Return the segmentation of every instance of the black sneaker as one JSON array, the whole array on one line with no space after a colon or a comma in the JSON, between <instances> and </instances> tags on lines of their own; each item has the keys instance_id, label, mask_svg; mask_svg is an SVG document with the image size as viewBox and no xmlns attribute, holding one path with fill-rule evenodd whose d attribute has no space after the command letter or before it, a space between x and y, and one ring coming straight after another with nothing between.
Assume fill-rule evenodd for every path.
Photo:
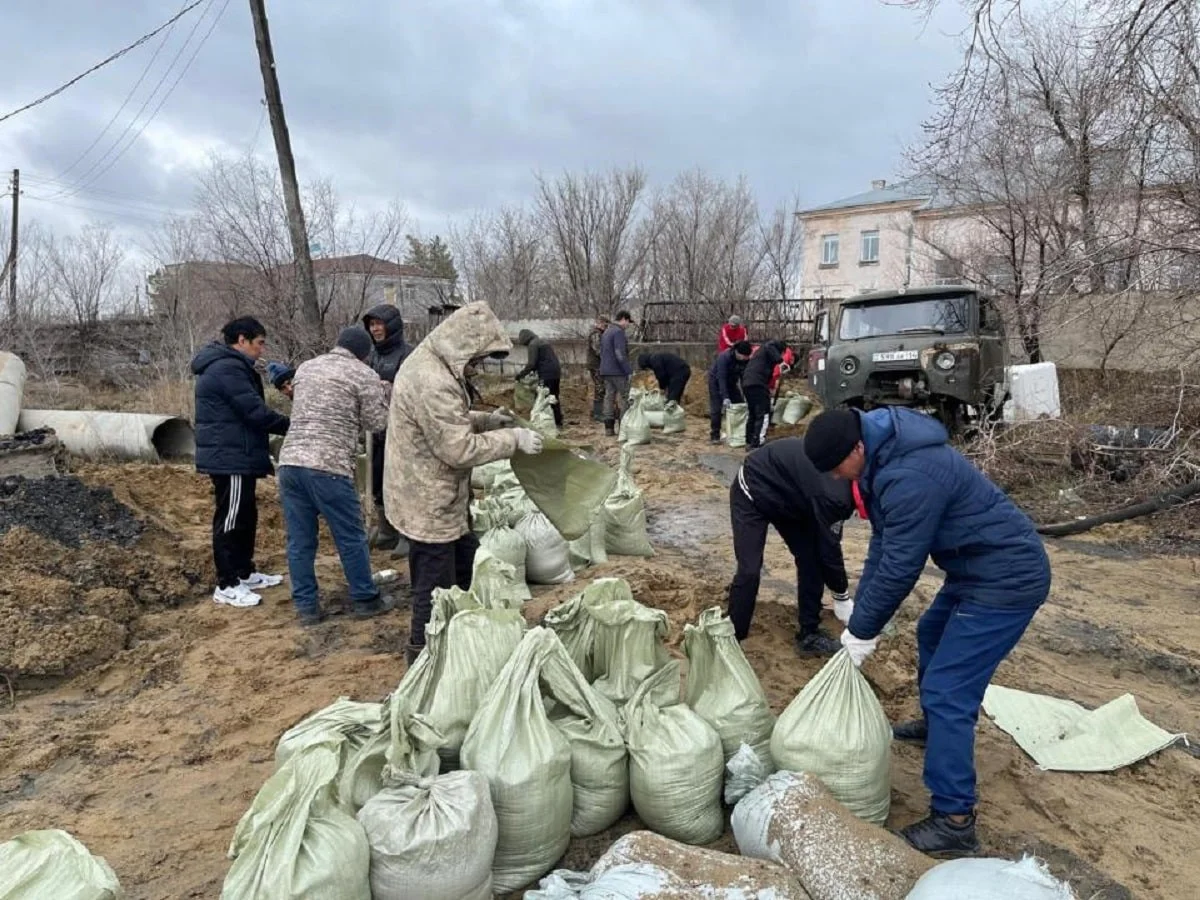
<instances>
[{"instance_id":1,"label":"black sneaker","mask_svg":"<svg viewBox=\"0 0 1200 900\"><path fill-rule=\"evenodd\" d=\"M718 437L710 437L709 442L712 445L718 445L722 443L722 440Z\"/></svg>"},{"instance_id":2,"label":"black sneaker","mask_svg":"<svg viewBox=\"0 0 1200 900\"><path fill-rule=\"evenodd\" d=\"M928 817L896 832L902 838L915 849L929 856L941 859L946 859L977 855L980 849L975 830L975 818L973 813L964 824L956 824L947 816L931 812Z\"/></svg>"},{"instance_id":3,"label":"black sneaker","mask_svg":"<svg viewBox=\"0 0 1200 900\"><path fill-rule=\"evenodd\" d=\"M322 610L319 609L314 612L302 612L298 613L298 620L303 627L312 627L322 623L327 619L327 614Z\"/></svg>"},{"instance_id":4,"label":"black sneaker","mask_svg":"<svg viewBox=\"0 0 1200 900\"><path fill-rule=\"evenodd\" d=\"M397 602L393 595L380 593L373 600L365 601L353 601L351 608L351 615L358 619L366 619L386 613L396 608Z\"/></svg>"},{"instance_id":5,"label":"black sneaker","mask_svg":"<svg viewBox=\"0 0 1200 900\"><path fill-rule=\"evenodd\" d=\"M803 657L831 657L842 649L839 641L834 639L822 631L818 631L806 634L797 635L795 642L797 653Z\"/></svg>"},{"instance_id":6,"label":"black sneaker","mask_svg":"<svg viewBox=\"0 0 1200 900\"><path fill-rule=\"evenodd\" d=\"M920 744L926 744L928 732L927 721L923 718L895 724L892 728L894 740Z\"/></svg>"}]
</instances>

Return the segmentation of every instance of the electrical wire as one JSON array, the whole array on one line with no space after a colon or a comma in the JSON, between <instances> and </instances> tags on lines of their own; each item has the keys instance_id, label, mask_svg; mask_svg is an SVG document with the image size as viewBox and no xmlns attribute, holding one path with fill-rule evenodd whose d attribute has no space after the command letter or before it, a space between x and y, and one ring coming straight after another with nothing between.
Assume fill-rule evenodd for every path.
<instances>
[{"instance_id":1,"label":"electrical wire","mask_svg":"<svg viewBox=\"0 0 1200 900\"><path fill-rule=\"evenodd\" d=\"M56 200L28 193L23 191L22 195L25 199L49 203L53 205L84 211L101 217L134 221L148 225L158 225L162 224L162 219L121 210L106 209Z\"/></svg>"},{"instance_id":2,"label":"electrical wire","mask_svg":"<svg viewBox=\"0 0 1200 900\"><path fill-rule=\"evenodd\" d=\"M205 0L196 0L166 22L129 45L123 48L57 88L41 97L7 113L0 117L0 123L29 110L45 102L62 93L89 75L120 58L171 26L189 12L199 6Z\"/></svg>"},{"instance_id":3,"label":"electrical wire","mask_svg":"<svg viewBox=\"0 0 1200 900\"><path fill-rule=\"evenodd\" d=\"M133 199L128 194L94 187L90 187L80 192L88 199L100 202L111 202L134 207L142 207L150 209L160 206L151 202ZM71 187L68 183L59 181L55 179L29 173L22 169L22 181L35 189L44 193L54 191L61 191L65 187ZM51 194L47 199L55 199L56 194Z\"/></svg>"}]
</instances>

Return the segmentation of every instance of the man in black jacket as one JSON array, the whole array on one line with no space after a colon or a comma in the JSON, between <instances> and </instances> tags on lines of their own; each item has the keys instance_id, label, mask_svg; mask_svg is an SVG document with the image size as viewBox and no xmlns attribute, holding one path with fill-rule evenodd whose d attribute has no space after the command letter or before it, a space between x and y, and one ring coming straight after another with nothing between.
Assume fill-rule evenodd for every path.
<instances>
[{"instance_id":1,"label":"man in black jacket","mask_svg":"<svg viewBox=\"0 0 1200 900\"><path fill-rule=\"evenodd\" d=\"M824 587L833 592L835 616L848 618L851 611L847 577L841 547L842 523L856 511L850 484L819 473L805 453L803 438L787 438L775 441L747 456L730 489L730 513L737 570L729 589L728 612L739 641L748 635L759 588L768 526L774 526L794 558L797 572L798 631L795 645L800 656L831 656L842 648L839 642L818 628Z\"/></svg>"},{"instance_id":2,"label":"man in black jacket","mask_svg":"<svg viewBox=\"0 0 1200 900\"><path fill-rule=\"evenodd\" d=\"M707 374L709 397L710 419L710 443L717 444L721 443L720 432L723 413L732 403L742 403L741 380L744 368L752 353L752 346L749 341L739 341L720 353Z\"/></svg>"},{"instance_id":3,"label":"man in black jacket","mask_svg":"<svg viewBox=\"0 0 1200 900\"><path fill-rule=\"evenodd\" d=\"M256 481L273 473L269 449L269 434L286 434L290 420L265 404L263 383L254 366L265 350L266 330L256 319L245 317L228 322L222 330L223 341L215 341L200 349L190 367L196 377L195 398L196 470L211 477L217 502L213 520L213 552L218 584L212 596L216 603L239 607L256 606L262 599L256 591L281 584L282 576L258 573L253 560L257 526Z\"/></svg>"},{"instance_id":4,"label":"man in black jacket","mask_svg":"<svg viewBox=\"0 0 1200 900\"><path fill-rule=\"evenodd\" d=\"M746 446L748 451L763 446L770 417L771 394L770 387L776 366L782 366L787 344L783 341L771 341L759 347L746 365L742 379L742 386L747 406Z\"/></svg>"},{"instance_id":5,"label":"man in black jacket","mask_svg":"<svg viewBox=\"0 0 1200 900\"><path fill-rule=\"evenodd\" d=\"M519 332L516 344L526 346L527 358L526 365L516 376L517 381L532 373L536 373L540 383L547 389L554 401L552 406L555 423L558 428L564 426L559 395L561 384L561 366L553 346L536 335L532 330L523 329Z\"/></svg>"},{"instance_id":6,"label":"man in black jacket","mask_svg":"<svg viewBox=\"0 0 1200 900\"><path fill-rule=\"evenodd\" d=\"M691 374L690 365L681 357L668 351L650 354L640 354L638 358L638 367L642 370L650 370L654 373L659 389L666 393L666 402L682 403L683 395Z\"/></svg>"},{"instance_id":7,"label":"man in black jacket","mask_svg":"<svg viewBox=\"0 0 1200 900\"><path fill-rule=\"evenodd\" d=\"M404 324L400 310L392 304L380 304L367 311L362 320L364 326L371 335L373 348L366 361L385 383L394 383L397 372L411 349L404 339ZM372 530L371 545L378 548L392 548L394 559L407 555L408 543L387 520L383 512L383 479L386 438L386 431L372 433L371 484L375 513L375 524Z\"/></svg>"}]
</instances>

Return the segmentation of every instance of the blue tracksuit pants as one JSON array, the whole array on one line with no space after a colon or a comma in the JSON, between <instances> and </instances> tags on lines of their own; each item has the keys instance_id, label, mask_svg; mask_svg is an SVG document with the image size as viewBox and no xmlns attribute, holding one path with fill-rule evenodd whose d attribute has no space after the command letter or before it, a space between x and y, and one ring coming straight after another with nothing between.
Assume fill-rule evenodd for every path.
<instances>
[{"instance_id":1,"label":"blue tracksuit pants","mask_svg":"<svg viewBox=\"0 0 1200 900\"><path fill-rule=\"evenodd\" d=\"M931 795L931 809L937 814L952 815L972 813L977 803L974 758L975 729L984 694L999 663L1014 649L1039 607L1041 601L1018 607L999 607L979 604L967 599L952 584L946 584L920 619L917 630L919 660L918 677L921 704L928 726L923 779Z\"/></svg>"}]
</instances>

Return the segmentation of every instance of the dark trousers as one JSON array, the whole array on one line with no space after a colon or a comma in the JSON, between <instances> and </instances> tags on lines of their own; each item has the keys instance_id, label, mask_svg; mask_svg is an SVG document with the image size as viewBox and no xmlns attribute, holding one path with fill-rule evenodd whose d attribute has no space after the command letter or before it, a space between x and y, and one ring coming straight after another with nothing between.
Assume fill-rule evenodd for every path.
<instances>
[{"instance_id":1,"label":"dark trousers","mask_svg":"<svg viewBox=\"0 0 1200 900\"><path fill-rule=\"evenodd\" d=\"M560 396L561 378L554 378L541 381L555 401L552 405L553 414L556 427L562 428L563 424L563 416Z\"/></svg>"},{"instance_id":2,"label":"dark trousers","mask_svg":"<svg viewBox=\"0 0 1200 900\"><path fill-rule=\"evenodd\" d=\"M710 437L714 440L719 440L723 416L723 401L718 383L710 374L708 381L710 424ZM727 385L727 394L732 404L744 402L737 385Z\"/></svg>"},{"instance_id":3,"label":"dark trousers","mask_svg":"<svg viewBox=\"0 0 1200 900\"><path fill-rule=\"evenodd\" d=\"M258 516L256 501L256 477L245 475L211 475L215 497L215 509L212 528L213 554L219 588L235 587L241 579L249 577L255 571L254 554Z\"/></svg>"},{"instance_id":4,"label":"dark trousers","mask_svg":"<svg viewBox=\"0 0 1200 900\"><path fill-rule=\"evenodd\" d=\"M975 729L984 693L996 669L1021 638L1039 606L1021 608L993 607L970 601L953 584L945 584L919 621L917 631L919 660L918 673L921 706L928 725L923 779L931 795L931 810L942 815L958 815L972 813L977 803L974 758Z\"/></svg>"},{"instance_id":5,"label":"dark trousers","mask_svg":"<svg viewBox=\"0 0 1200 900\"><path fill-rule=\"evenodd\" d=\"M372 495L377 513L382 516L384 502L383 497L384 468L386 441L386 432L379 432L371 434L371 485Z\"/></svg>"},{"instance_id":6,"label":"dark trousers","mask_svg":"<svg viewBox=\"0 0 1200 900\"><path fill-rule=\"evenodd\" d=\"M691 374L689 370L673 375L669 380L665 390L667 402L674 402L678 404L682 404L684 393Z\"/></svg>"},{"instance_id":7,"label":"dark trousers","mask_svg":"<svg viewBox=\"0 0 1200 900\"><path fill-rule=\"evenodd\" d=\"M727 612L734 626L737 639L744 640L749 632L760 584L768 526L774 527L794 557L797 575L798 632L803 636L818 631L821 610L821 600L825 586L835 592L845 592L848 584L838 535L820 527L814 515L799 513L796 517L788 518L766 514L750 500L735 479L730 490L730 514L737 569L729 590Z\"/></svg>"},{"instance_id":8,"label":"dark trousers","mask_svg":"<svg viewBox=\"0 0 1200 900\"><path fill-rule=\"evenodd\" d=\"M598 368L589 368L588 373L591 379L593 387L593 403L599 404L603 402L605 391L605 385L604 380L599 374Z\"/></svg>"},{"instance_id":9,"label":"dark trousers","mask_svg":"<svg viewBox=\"0 0 1200 900\"><path fill-rule=\"evenodd\" d=\"M448 588L455 585L465 590L470 587L475 554L479 547L479 540L470 532L455 541L446 543L424 543L409 538L410 548L408 559L412 592L412 620L409 644L422 647L425 643L425 630L432 612L432 594L435 588Z\"/></svg>"},{"instance_id":10,"label":"dark trousers","mask_svg":"<svg viewBox=\"0 0 1200 900\"><path fill-rule=\"evenodd\" d=\"M746 443L749 448L761 447L765 439L770 414L770 391L765 387L754 385L750 385L743 388L747 405Z\"/></svg>"}]
</instances>

